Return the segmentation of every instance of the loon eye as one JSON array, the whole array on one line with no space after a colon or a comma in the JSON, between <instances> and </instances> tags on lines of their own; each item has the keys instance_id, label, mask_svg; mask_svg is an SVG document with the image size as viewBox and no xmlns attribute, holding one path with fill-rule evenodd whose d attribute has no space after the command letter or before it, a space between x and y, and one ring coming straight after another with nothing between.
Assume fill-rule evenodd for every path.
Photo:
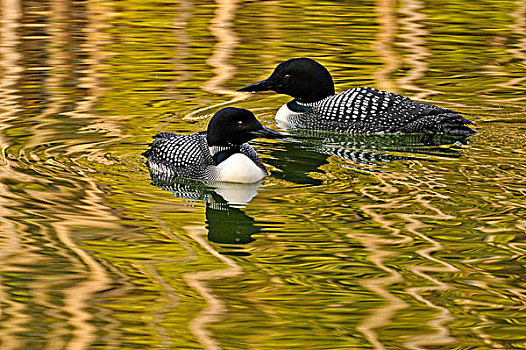
<instances>
[{"instance_id":1,"label":"loon eye","mask_svg":"<svg viewBox=\"0 0 526 350\"><path fill-rule=\"evenodd\" d=\"M237 122L238 126L242 126L243 124L243 123L241 120Z\"/></svg>"},{"instance_id":2,"label":"loon eye","mask_svg":"<svg viewBox=\"0 0 526 350\"><path fill-rule=\"evenodd\" d=\"M290 80L291 76L288 74L287 73L284 77L285 80Z\"/></svg>"}]
</instances>

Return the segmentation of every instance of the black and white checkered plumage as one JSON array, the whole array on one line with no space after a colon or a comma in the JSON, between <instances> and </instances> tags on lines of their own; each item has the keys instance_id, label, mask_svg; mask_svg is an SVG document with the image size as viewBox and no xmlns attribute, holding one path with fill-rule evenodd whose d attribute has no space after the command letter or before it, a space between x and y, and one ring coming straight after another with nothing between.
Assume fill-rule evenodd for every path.
<instances>
[{"instance_id":1,"label":"black and white checkered plumage","mask_svg":"<svg viewBox=\"0 0 526 350\"><path fill-rule=\"evenodd\" d=\"M271 90L295 97L295 99L281 107L276 116L277 121L287 126L295 128L344 132L377 133L418 133L430 135L441 134L463 137L471 136L476 133L465 124L475 125L470 121L463 117L457 112L432 105L417 102L400 95L367 87L358 87L335 95L333 82L329 72L321 65L313 60L305 58L298 58L286 61L277 66L275 70L269 78L242 88L238 91L260 91Z\"/></svg>"},{"instance_id":2,"label":"black and white checkered plumage","mask_svg":"<svg viewBox=\"0 0 526 350\"><path fill-rule=\"evenodd\" d=\"M180 177L204 180L251 183L259 181L268 175L255 150L246 142L257 137L275 138L282 135L261 125L250 111L236 108L228 107L217 112L209 123L207 131L189 135L179 135L172 133L162 133L157 135L149 150L144 152L150 172L157 182L169 182L172 178Z\"/></svg>"},{"instance_id":3,"label":"black and white checkered plumage","mask_svg":"<svg viewBox=\"0 0 526 350\"><path fill-rule=\"evenodd\" d=\"M256 152L251 146L245 143L237 147L223 147L217 146L209 148L205 131L200 133L189 135L177 135L173 133L163 133L156 135L151 147L145 154L150 171L154 171L159 179L159 174L166 178L166 182L175 177L180 177L204 180L218 180L219 174L215 171L218 164L214 161L213 154L232 149L247 156L250 159L267 175L267 173Z\"/></svg>"}]
</instances>

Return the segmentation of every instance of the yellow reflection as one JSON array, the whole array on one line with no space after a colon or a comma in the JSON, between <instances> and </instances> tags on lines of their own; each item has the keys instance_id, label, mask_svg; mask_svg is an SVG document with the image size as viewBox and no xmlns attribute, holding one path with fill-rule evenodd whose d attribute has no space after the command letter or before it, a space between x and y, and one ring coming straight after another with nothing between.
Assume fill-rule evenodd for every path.
<instances>
[{"instance_id":1,"label":"yellow reflection","mask_svg":"<svg viewBox=\"0 0 526 350\"><path fill-rule=\"evenodd\" d=\"M0 302L0 317L7 315L8 324L2 323L0 329L0 336L2 347L6 349L22 349L25 343L16 335L25 330L25 324L31 321L26 304L11 297L9 291L1 277L4 273L15 272L20 269L10 264L22 265L28 261L34 262L39 260L38 255L26 249L18 233L25 226L6 218L17 215L9 209L9 205L18 205L7 199L10 190L1 180L0 185L0 210L2 214L0 221L0 227L2 234L0 238ZM20 40L18 34L21 16L21 5L19 0L0 0L0 64L2 73L0 77L0 145L1 149L0 162L0 180L7 178L13 175L6 156L6 150L11 144L4 134L4 130L9 126L8 121L16 118L16 114L21 108L17 101L19 97L17 87L22 69L19 64L21 55L17 50Z\"/></svg>"},{"instance_id":2,"label":"yellow reflection","mask_svg":"<svg viewBox=\"0 0 526 350\"><path fill-rule=\"evenodd\" d=\"M234 96L224 102L202 108L186 115L184 119L202 118L201 114L205 111L222 106L231 104L248 98L248 94L238 92L234 90L224 88L222 85L234 75L237 68L228 62L235 48L239 41L235 32L232 28L237 8L237 0L217 0L218 7L217 7L214 18L210 27L210 31L217 38L217 43L214 45L213 52L207 62L213 69L214 77L202 85L202 89L217 94Z\"/></svg>"},{"instance_id":3,"label":"yellow reflection","mask_svg":"<svg viewBox=\"0 0 526 350\"><path fill-rule=\"evenodd\" d=\"M196 290L207 302L207 307L191 321L190 326L191 330L207 350L219 350L221 348L206 328L211 323L218 322L227 311L227 309L223 301L207 286L206 281L217 279L234 277L243 273L242 269L236 262L221 254L214 249L206 239L207 231L204 227L199 226L185 227L190 237L204 248L213 256L225 264L227 268L218 270L194 272L185 274L184 278L190 286Z\"/></svg>"},{"instance_id":4,"label":"yellow reflection","mask_svg":"<svg viewBox=\"0 0 526 350\"><path fill-rule=\"evenodd\" d=\"M407 90L415 90L421 92L413 96L416 99L426 99L429 95L439 93L437 90L425 89L420 86L416 86L414 82L419 80L424 77L428 69L427 57L430 55L425 38L429 33L422 23L426 20L427 16L421 11L424 7L423 1L419 0L403 0L401 3L400 13L404 15L404 18L400 20L402 26L402 30L400 36L406 40L400 44L408 49L408 55L403 59L411 66L406 75L398 80L401 87Z\"/></svg>"},{"instance_id":5,"label":"yellow reflection","mask_svg":"<svg viewBox=\"0 0 526 350\"><path fill-rule=\"evenodd\" d=\"M526 0L516 0L516 8L514 12L510 13L510 16L514 19L514 23L510 27L512 30L519 38L513 48L507 50L514 57L518 58L525 68L526 66ZM526 81L526 76L512 78L505 82L499 84L499 86L508 89L512 89L518 92L522 92L516 97L496 100L496 102L513 102L526 101L526 87L521 85ZM494 67L500 70L502 75L507 75L500 67Z\"/></svg>"},{"instance_id":6,"label":"yellow reflection","mask_svg":"<svg viewBox=\"0 0 526 350\"><path fill-rule=\"evenodd\" d=\"M383 67L375 72L374 75L376 81L379 89L389 91L394 93L398 93L398 89L390 77L390 74L396 71L400 64L400 59L394 50L392 49L397 31L396 4L395 0L378 0L375 7L377 14L377 20L379 24L379 29L377 33L375 45L377 55L382 58L384 63Z\"/></svg>"}]
</instances>

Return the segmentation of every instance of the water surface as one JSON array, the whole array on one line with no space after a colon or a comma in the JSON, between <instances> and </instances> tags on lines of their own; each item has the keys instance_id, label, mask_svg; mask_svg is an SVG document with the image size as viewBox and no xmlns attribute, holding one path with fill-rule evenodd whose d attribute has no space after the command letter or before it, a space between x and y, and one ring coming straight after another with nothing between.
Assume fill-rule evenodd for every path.
<instances>
[{"instance_id":1,"label":"water surface","mask_svg":"<svg viewBox=\"0 0 526 350\"><path fill-rule=\"evenodd\" d=\"M0 349L497 349L526 348L526 282L525 277L526 195L526 2L514 1L262 1L36 1L6 0L0 1L0 163ZM190 133L205 129L210 116L225 105L251 109L265 125L274 128L273 113L290 98L271 93L243 94L234 90L268 76L279 62L300 55L317 59L332 72L337 92L356 86L372 86L473 115L479 134L460 144L444 140L431 147L422 145L417 137L294 133L286 140L255 140L254 145L271 174L261 185L238 188L184 181L153 185L141 154L158 131Z\"/></svg>"}]
</instances>

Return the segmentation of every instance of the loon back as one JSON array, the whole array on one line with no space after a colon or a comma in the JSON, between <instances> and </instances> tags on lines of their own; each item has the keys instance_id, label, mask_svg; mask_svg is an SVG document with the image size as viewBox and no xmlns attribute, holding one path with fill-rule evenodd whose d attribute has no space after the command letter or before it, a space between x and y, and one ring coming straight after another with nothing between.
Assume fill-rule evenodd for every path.
<instances>
[{"instance_id":1,"label":"loon back","mask_svg":"<svg viewBox=\"0 0 526 350\"><path fill-rule=\"evenodd\" d=\"M318 102L303 103L293 100L287 104L288 114L284 111L277 117L296 128L334 131L339 132L384 133L405 133L446 134L465 137L477 133L464 124L474 124L457 112L432 105L418 102L396 94L367 87L358 87L325 98Z\"/></svg>"},{"instance_id":2,"label":"loon back","mask_svg":"<svg viewBox=\"0 0 526 350\"><path fill-rule=\"evenodd\" d=\"M163 174L165 178L182 177L198 179L206 179L209 174L209 167L215 165L213 159L208 150L205 133L201 133L190 135L178 135L170 133L162 133L154 136L154 141L148 150L142 154L147 158L147 164L151 172Z\"/></svg>"},{"instance_id":3,"label":"loon back","mask_svg":"<svg viewBox=\"0 0 526 350\"><path fill-rule=\"evenodd\" d=\"M259 173L260 178L256 180L251 179L247 182L256 182L263 178L268 174L264 166L261 162L255 150L249 145L245 143L236 148L215 146L217 154L224 153L224 156L214 158L211 153L207 141L207 137L205 132L195 134L178 136L172 133L162 133L155 136L155 140L151 145L150 149L143 153L147 160L147 164L152 174L168 180L172 178L179 177L191 178L201 180L224 181L231 181L231 179L226 179L222 178L222 172L217 170L223 163L227 163L229 158L234 159L237 154L241 154L247 157L260 170Z\"/></svg>"}]
</instances>

